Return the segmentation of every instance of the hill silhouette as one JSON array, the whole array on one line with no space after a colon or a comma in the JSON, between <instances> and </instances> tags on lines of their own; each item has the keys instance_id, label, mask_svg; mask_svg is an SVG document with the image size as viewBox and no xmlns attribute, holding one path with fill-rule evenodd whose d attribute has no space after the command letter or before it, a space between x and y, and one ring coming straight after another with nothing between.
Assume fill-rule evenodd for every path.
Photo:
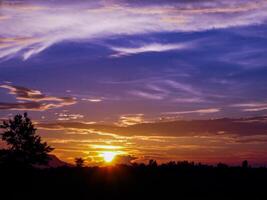
<instances>
[{"instance_id":1,"label":"hill silhouette","mask_svg":"<svg viewBox=\"0 0 267 200\"><path fill-rule=\"evenodd\" d=\"M56 155L50 154L49 157L48 163L44 165L37 165L34 167L42 169L45 168L52 168L67 167L71 167L75 166L71 164L63 161L59 159Z\"/></svg>"}]
</instances>

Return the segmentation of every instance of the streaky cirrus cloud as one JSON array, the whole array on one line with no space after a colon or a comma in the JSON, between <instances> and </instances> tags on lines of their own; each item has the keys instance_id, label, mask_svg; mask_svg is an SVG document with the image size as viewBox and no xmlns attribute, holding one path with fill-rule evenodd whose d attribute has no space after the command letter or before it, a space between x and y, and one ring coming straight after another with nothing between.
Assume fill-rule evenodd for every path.
<instances>
[{"instance_id":1,"label":"streaky cirrus cloud","mask_svg":"<svg viewBox=\"0 0 267 200\"><path fill-rule=\"evenodd\" d=\"M61 97L49 96L44 94L40 91L39 90L35 90L24 87L11 85L7 85L3 84L4 85L0 85L0 88L7 89L9 90L9 94L14 95L17 101L17 102L13 103L9 102L0 102L0 110L25 110L42 111L55 108L58 108L75 104L76 102L75 98L69 97Z\"/></svg>"},{"instance_id":2,"label":"streaky cirrus cloud","mask_svg":"<svg viewBox=\"0 0 267 200\"><path fill-rule=\"evenodd\" d=\"M200 90L195 89L195 88L188 84L182 83L172 80L166 80L165 83L170 86L174 88L190 94L193 95L201 95L201 94Z\"/></svg>"},{"instance_id":3,"label":"streaky cirrus cloud","mask_svg":"<svg viewBox=\"0 0 267 200\"><path fill-rule=\"evenodd\" d=\"M80 100L94 103L98 103L103 101L103 98L83 98Z\"/></svg>"},{"instance_id":4,"label":"streaky cirrus cloud","mask_svg":"<svg viewBox=\"0 0 267 200\"><path fill-rule=\"evenodd\" d=\"M258 0L257 2L237 0L235 1L220 1L216 0L204 1L166 1L162 2L142 1L113 1L109 2L105 1L76 1L72 3L65 1L56 2L52 1L22 1L14 2L9 0L1 4L0 33L0 58L9 58L15 56L22 56L24 60L43 51L52 45L65 41L76 41L85 40L92 43L96 39L104 39L115 36L155 33L162 32L183 32L200 31L219 28L225 28L239 26L244 26L265 23L267 18L267 2L264 0ZM166 46L171 44L165 44L165 46L140 47L140 49L116 49L129 53L147 51L147 49L172 49L176 47L172 46Z\"/></svg>"},{"instance_id":5,"label":"streaky cirrus cloud","mask_svg":"<svg viewBox=\"0 0 267 200\"><path fill-rule=\"evenodd\" d=\"M165 94L161 94L157 93L157 94L150 93L145 91L133 90L134 91L129 91L129 95L130 94L137 97L146 99L155 100L163 100L166 96Z\"/></svg>"},{"instance_id":6,"label":"streaky cirrus cloud","mask_svg":"<svg viewBox=\"0 0 267 200\"><path fill-rule=\"evenodd\" d=\"M214 94L209 94L203 93L201 89L198 87L194 86L194 85L172 79L155 79L157 80L143 81L140 85L140 89L131 90L127 92L129 94L136 97L145 99L156 100L167 100L171 102L195 103L206 102L208 101L205 99L208 95L212 95Z\"/></svg>"},{"instance_id":7,"label":"streaky cirrus cloud","mask_svg":"<svg viewBox=\"0 0 267 200\"><path fill-rule=\"evenodd\" d=\"M162 114L171 115L177 115L190 114L195 113L202 114L206 114L219 112L222 110L218 108L208 108L206 109L202 109L194 110L186 111L170 112L165 112Z\"/></svg>"},{"instance_id":8,"label":"streaky cirrus cloud","mask_svg":"<svg viewBox=\"0 0 267 200\"><path fill-rule=\"evenodd\" d=\"M250 112L254 112L263 111L267 110L267 103L265 102L249 102L251 103L246 103L234 104L230 106L232 107L236 107L241 108L242 111Z\"/></svg>"},{"instance_id":9,"label":"streaky cirrus cloud","mask_svg":"<svg viewBox=\"0 0 267 200\"><path fill-rule=\"evenodd\" d=\"M128 56L128 55L144 53L149 52L162 52L167 51L180 50L190 48L189 45L183 44L167 44L154 43L150 44L146 44L142 46L138 47L111 47L112 50L118 52L110 56L113 57L115 57Z\"/></svg>"}]
</instances>

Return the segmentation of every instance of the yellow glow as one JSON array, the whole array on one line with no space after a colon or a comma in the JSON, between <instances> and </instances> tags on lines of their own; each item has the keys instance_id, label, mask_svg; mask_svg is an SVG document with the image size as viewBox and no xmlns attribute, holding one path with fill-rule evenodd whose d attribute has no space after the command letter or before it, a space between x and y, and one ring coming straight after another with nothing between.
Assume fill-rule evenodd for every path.
<instances>
[{"instance_id":1,"label":"yellow glow","mask_svg":"<svg viewBox=\"0 0 267 200\"><path fill-rule=\"evenodd\" d=\"M106 149L110 150L108 149L112 150L115 149L113 150L118 149L123 149L123 147L121 146L105 145L91 145L91 148L98 149Z\"/></svg>"},{"instance_id":2,"label":"yellow glow","mask_svg":"<svg viewBox=\"0 0 267 200\"><path fill-rule=\"evenodd\" d=\"M110 152L106 151L108 152L104 152L100 155L103 157L104 161L109 163L110 162L114 159L117 154L118 153L113 152Z\"/></svg>"}]
</instances>

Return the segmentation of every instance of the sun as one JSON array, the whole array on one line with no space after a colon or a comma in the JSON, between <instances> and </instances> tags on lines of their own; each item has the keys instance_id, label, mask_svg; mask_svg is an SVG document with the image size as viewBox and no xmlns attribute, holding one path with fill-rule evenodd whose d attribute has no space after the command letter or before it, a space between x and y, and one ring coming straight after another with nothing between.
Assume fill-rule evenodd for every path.
<instances>
[{"instance_id":1,"label":"sun","mask_svg":"<svg viewBox=\"0 0 267 200\"><path fill-rule=\"evenodd\" d=\"M104 152L100 155L103 157L104 161L108 163L112 162L117 154L114 152Z\"/></svg>"}]
</instances>

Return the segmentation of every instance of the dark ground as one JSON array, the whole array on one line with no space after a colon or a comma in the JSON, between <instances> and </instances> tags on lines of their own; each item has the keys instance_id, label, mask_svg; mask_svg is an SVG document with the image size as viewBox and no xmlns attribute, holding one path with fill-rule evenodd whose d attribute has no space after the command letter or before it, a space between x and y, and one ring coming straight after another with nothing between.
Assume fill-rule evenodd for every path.
<instances>
[{"instance_id":1,"label":"dark ground","mask_svg":"<svg viewBox=\"0 0 267 200\"><path fill-rule=\"evenodd\" d=\"M99 168L73 168L39 169L0 168L0 199L6 200L17 199L71 199L75 200L92 199L180 199L207 199L218 200L222 199L227 200L233 199L237 200L242 199L250 199L254 200L267 199L267 169L263 168L219 167L197 166L178 166L174 165L154 166L149 166L139 165L137 166L122 166Z\"/></svg>"}]
</instances>

